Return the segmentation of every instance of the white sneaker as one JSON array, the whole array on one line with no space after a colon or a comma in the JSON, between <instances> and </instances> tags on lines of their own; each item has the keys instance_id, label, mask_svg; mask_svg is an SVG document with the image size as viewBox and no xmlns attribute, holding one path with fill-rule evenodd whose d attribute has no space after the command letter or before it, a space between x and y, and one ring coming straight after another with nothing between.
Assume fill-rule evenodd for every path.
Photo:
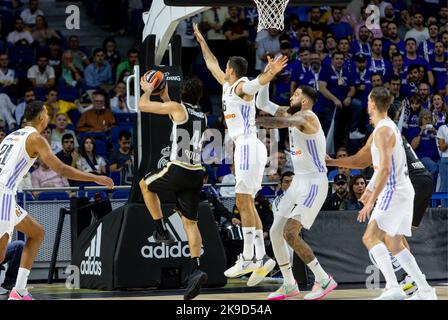
<instances>
[{"instance_id":1,"label":"white sneaker","mask_svg":"<svg viewBox=\"0 0 448 320\"><path fill-rule=\"evenodd\" d=\"M225 276L231 278L238 277L251 272L255 271L258 267L258 265L252 260L245 260L242 254L240 254L234 266L226 270L224 273Z\"/></svg>"},{"instance_id":2,"label":"white sneaker","mask_svg":"<svg viewBox=\"0 0 448 320\"><path fill-rule=\"evenodd\" d=\"M398 287L393 287L385 289L382 294L378 297L373 299L374 300L402 300L406 299L406 295L403 291L401 287L400 286Z\"/></svg>"},{"instance_id":3,"label":"white sneaker","mask_svg":"<svg viewBox=\"0 0 448 320\"><path fill-rule=\"evenodd\" d=\"M295 285L290 285L284 284L277 290L269 295L267 299L270 300L283 300L289 298L294 297L300 294L300 292L297 283L293 284Z\"/></svg>"},{"instance_id":4,"label":"white sneaker","mask_svg":"<svg viewBox=\"0 0 448 320\"><path fill-rule=\"evenodd\" d=\"M356 140L365 138L366 135L359 132L358 128L357 130L356 130L352 132L350 132L349 137L350 140Z\"/></svg>"},{"instance_id":5,"label":"white sneaker","mask_svg":"<svg viewBox=\"0 0 448 320\"><path fill-rule=\"evenodd\" d=\"M317 300L321 299L336 288L338 285L336 281L331 276L327 279L319 282L316 281L313 286L312 291L306 295L305 294L304 300Z\"/></svg>"},{"instance_id":6,"label":"white sneaker","mask_svg":"<svg viewBox=\"0 0 448 320\"><path fill-rule=\"evenodd\" d=\"M409 275L405 275L407 276L400 282L400 286L401 286L403 291L405 292L407 296L410 296L414 294L418 289L417 285L416 284Z\"/></svg>"},{"instance_id":7,"label":"white sneaker","mask_svg":"<svg viewBox=\"0 0 448 320\"><path fill-rule=\"evenodd\" d=\"M431 290L427 291L418 290L417 292L412 295L413 296L405 300L438 300L435 288L431 288Z\"/></svg>"},{"instance_id":8,"label":"white sneaker","mask_svg":"<svg viewBox=\"0 0 448 320\"><path fill-rule=\"evenodd\" d=\"M0 287L0 295L4 295L8 294L9 291L1 286Z\"/></svg>"},{"instance_id":9,"label":"white sneaker","mask_svg":"<svg viewBox=\"0 0 448 320\"><path fill-rule=\"evenodd\" d=\"M274 268L276 264L276 262L272 259L269 256L265 255L262 260L259 260L256 262L257 268L251 275L247 283L247 286L254 286L261 282Z\"/></svg>"}]
</instances>

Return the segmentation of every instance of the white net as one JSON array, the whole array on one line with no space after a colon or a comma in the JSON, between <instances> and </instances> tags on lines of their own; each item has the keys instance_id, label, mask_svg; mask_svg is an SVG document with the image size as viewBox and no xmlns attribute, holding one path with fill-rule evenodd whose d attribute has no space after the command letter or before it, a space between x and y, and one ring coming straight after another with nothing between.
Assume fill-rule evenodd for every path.
<instances>
[{"instance_id":1,"label":"white net","mask_svg":"<svg viewBox=\"0 0 448 320\"><path fill-rule=\"evenodd\" d=\"M254 0L257 6L259 18L258 27L258 32L264 29L274 28L280 30L284 30L284 13L289 2L289 0Z\"/></svg>"}]
</instances>

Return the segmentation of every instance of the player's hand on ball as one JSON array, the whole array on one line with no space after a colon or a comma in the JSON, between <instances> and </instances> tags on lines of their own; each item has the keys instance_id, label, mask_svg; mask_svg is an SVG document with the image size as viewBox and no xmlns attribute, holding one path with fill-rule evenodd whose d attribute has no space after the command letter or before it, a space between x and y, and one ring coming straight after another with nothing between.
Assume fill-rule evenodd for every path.
<instances>
[{"instance_id":1,"label":"player's hand on ball","mask_svg":"<svg viewBox=\"0 0 448 320\"><path fill-rule=\"evenodd\" d=\"M153 84L148 82L143 78L145 77L144 75L141 79L140 84L142 90L146 93L152 94L151 93L153 92L154 88Z\"/></svg>"},{"instance_id":2,"label":"player's hand on ball","mask_svg":"<svg viewBox=\"0 0 448 320\"><path fill-rule=\"evenodd\" d=\"M112 179L106 176L97 176L95 180L95 184L96 183L100 185L106 186L110 188L112 188L114 187L114 183Z\"/></svg>"}]
</instances>

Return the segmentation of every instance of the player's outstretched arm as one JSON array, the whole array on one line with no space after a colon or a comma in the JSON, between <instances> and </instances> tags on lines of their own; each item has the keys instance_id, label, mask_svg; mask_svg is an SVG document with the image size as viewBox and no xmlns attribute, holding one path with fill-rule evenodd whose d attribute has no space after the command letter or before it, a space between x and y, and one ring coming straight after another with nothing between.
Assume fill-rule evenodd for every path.
<instances>
[{"instance_id":1,"label":"player's outstretched arm","mask_svg":"<svg viewBox=\"0 0 448 320\"><path fill-rule=\"evenodd\" d=\"M369 139L363 147L363 148L358 151L355 155L338 159L334 159L328 156L327 155L326 162L326 166L331 166L344 168L359 169L363 169L367 167L372 164L372 159L370 150L371 142L372 144L373 135L370 135Z\"/></svg>"},{"instance_id":2,"label":"player's outstretched arm","mask_svg":"<svg viewBox=\"0 0 448 320\"><path fill-rule=\"evenodd\" d=\"M174 120L181 121L186 117L184 109L180 103L174 101L170 101L167 93L162 93L162 97L165 102L161 102L151 101L151 94L154 89L153 84L146 82L142 76L140 83L142 89L144 93L140 98L139 103L139 107L141 112L157 114L164 115L171 115ZM167 88L164 89L167 91Z\"/></svg>"},{"instance_id":3,"label":"player's outstretched arm","mask_svg":"<svg viewBox=\"0 0 448 320\"><path fill-rule=\"evenodd\" d=\"M114 184L112 179L108 177L96 175L78 170L61 162L53 153L46 139L40 135L36 133L37 134L31 134L28 139L26 145L27 150L30 155L38 155L42 161L50 167L54 171L60 175L72 180L88 182L94 182L98 184L113 188Z\"/></svg>"},{"instance_id":4,"label":"player's outstretched arm","mask_svg":"<svg viewBox=\"0 0 448 320\"><path fill-rule=\"evenodd\" d=\"M262 86L257 96L256 103L256 107L261 110L268 113L274 117L278 117L287 116L287 113L288 107L282 107L269 100L269 83L268 85Z\"/></svg>"},{"instance_id":5,"label":"player's outstretched arm","mask_svg":"<svg viewBox=\"0 0 448 320\"><path fill-rule=\"evenodd\" d=\"M225 73L220 69L219 63L217 59L213 54L207 44L203 36L199 30L197 23L193 25L195 37L201 48L205 62L206 62L207 67L218 82L222 85L226 82L225 79Z\"/></svg>"},{"instance_id":6,"label":"player's outstretched arm","mask_svg":"<svg viewBox=\"0 0 448 320\"><path fill-rule=\"evenodd\" d=\"M287 117L261 117L256 119L256 124L266 128L284 128L295 127L299 128L304 125L307 121L305 117L300 114L297 113L293 115L295 116Z\"/></svg>"}]
</instances>

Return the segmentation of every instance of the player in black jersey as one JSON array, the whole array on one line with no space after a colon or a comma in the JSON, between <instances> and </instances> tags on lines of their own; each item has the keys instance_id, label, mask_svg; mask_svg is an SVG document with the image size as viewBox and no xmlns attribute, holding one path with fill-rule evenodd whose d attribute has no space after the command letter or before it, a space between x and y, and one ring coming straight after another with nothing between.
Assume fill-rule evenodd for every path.
<instances>
[{"instance_id":1,"label":"player in black jersey","mask_svg":"<svg viewBox=\"0 0 448 320\"><path fill-rule=\"evenodd\" d=\"M141 87L144 92L139 101L139 106L141 111L155 114L168 115L173 123L171 153L170 160L165 167L148 173L140 182L140 186L145 203L154 221L155 227L154 239L158 242L173 243L174 240L165 226L159 198L157 192L173 192L176 196L176 211L181 215L183 224L188 240L192 265L192 269L184 295L184 300L190 300L198 295L202 286L207 280L207 274L200 269L200 258L202 239L197 224L200 195L203 184L203 172L201 162L202 137L206 127L206 117L197 105L202 95L202 84L199 79L195 78L181 82L181 103L170 100L167 87L161 95L163 102L150 101L151 94L154 89L153 85L144 80L144 75L141 80Z\"/></svg>"},{"instance_id":2,"label":"player in black jersey","mask_svg":"<svg viewBox=\"0 0 448 320\"><path fill-rule=\"evenodd\" d=\"M434 190L434 183L432 174L426 169L406 139L402 137L405 151L409 176L415 192L414 203L414 208L412 225L413 229L418 228L425 213L427 208L430 206L432 194ZM363 169L372 164L372 160L370 150L373 135L371 135L362 149L358 151L355 155L346 158L334 159L327 157L326 162L327 166L332 166L357 169ZM405 292L409 295L417 290L415 283L411 280L409 276L405 275L405 277L401 283ZM388 111L388 118L395 119L396 108L391 106ZM403 235L403 243L409 251L409 244Z\"/></svg>"}]
</instances>

